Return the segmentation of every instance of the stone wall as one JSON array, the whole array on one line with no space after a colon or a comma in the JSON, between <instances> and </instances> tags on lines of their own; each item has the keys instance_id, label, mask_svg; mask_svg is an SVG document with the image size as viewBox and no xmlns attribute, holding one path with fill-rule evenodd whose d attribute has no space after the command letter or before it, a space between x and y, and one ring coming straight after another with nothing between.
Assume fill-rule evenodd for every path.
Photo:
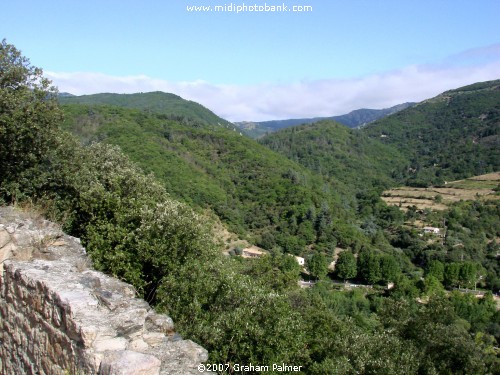
<instances>
[{"instance_id":1,"label":"stone wall","mask_svg":"<svg viewBox=\"0 0 500 375\"><path fill-rule=\"evenodd\" d=\"M135 290L129 285L91 269L84 249L77 239L63 234L57 226L33 214L26 214L9 207L0 207L0 374L135 374L198 374L197 365L207 360L207 351L189 340L184 340L174 332L174 327L171 317L156 314L144 300L135 297Z\"/></svg>"}]
</instances>

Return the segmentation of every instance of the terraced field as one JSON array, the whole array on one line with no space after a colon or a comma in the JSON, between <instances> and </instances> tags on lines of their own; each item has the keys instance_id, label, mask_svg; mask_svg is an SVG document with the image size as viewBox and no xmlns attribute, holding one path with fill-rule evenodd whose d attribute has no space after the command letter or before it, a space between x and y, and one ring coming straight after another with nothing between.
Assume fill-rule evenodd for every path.
<instances>
[{"instance_id":1,"label":"terraced field","mask_svg":"<svg viewBox=\"0 0 500 375\"><path fill-rule=\"evenodd\" d=\"M447 208L447 204L462 200L473 200L478 199L482 200L493 199L500 199L500 192L493 190L500 186L500 172L496 172L488 174L472 177L468 179L448 182L445 187L436 188L434 187L424 188L400 187L384 191L381 198L388 204L398 206L405 210L409 207L414 205L421 210L428 208L434 210L443 210Z\"/></svg>"}]
</instances>

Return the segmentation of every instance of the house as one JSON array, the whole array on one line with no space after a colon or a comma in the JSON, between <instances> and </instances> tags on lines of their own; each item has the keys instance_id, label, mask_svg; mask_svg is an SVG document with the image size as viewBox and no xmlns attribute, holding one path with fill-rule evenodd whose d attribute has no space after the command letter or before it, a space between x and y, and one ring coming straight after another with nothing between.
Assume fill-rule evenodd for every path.
<instances>
[{"instance_id":1,"label":"house","mask_svg":"<svg viewBox=\"0 0 500 375\"><path fill-rule=\"evenodd\" d=\"M242 257L247 258L257 258L263 256L265 253L261 251L251 247L250 248L246 248L242 250Z\"/></svg>"},{"instance_id":2,"label":"house","mask_svg":"<svg viewBox=\"0 0 500 375\"><path fill-rule=\"evenodd\" d=\"M298 256L294 256L294 257L300 266L303 267L305 266L305 259L302 257Z\"/></svg>"},{"instance_id":3,"label":"house","mask_svg":"<svg viewBox=\"0 0 500 375\"><path fill-rule=\"evenodd\" d=\"M435 227L425 227L424 226L423 231L425 234L430 234L439 235L440 233L440 229Z\"/></svg>"},{"instance_id":4,"label":"house","mask_svg":"<svg viewBox=\"0 0 500 375\"><path fill-rule=\"evenodd\" d=\"M299 279L298 284L301 288L309 288L313 287L316 283L315 281L308 281L300 280Z\"/></svg>"}]
</instances>

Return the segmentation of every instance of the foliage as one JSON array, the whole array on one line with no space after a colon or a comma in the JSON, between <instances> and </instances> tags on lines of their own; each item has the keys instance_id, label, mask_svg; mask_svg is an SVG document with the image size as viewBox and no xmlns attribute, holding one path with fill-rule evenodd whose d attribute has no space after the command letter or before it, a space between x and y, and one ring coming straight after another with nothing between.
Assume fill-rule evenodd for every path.
<instances>
[{"instance_id":1,"label":"foliage","mask_svg":"<svg viewBox=\"0 0 500 375\"><path fill-rule=\"evenodd\" d=\"M305 343L304 324L298 313L292 309L286 297L261 286L250 277L234 273L228 260L220 259L216 262L206 263L188 263L177 269L176 273L167 276L158 293L160 297L159 308L167 311L175 320L182 333L202 343L210 352L210 360L222 363L257 363L262 365L285 362L292 363L304 363L306 354L303 350ZM178 282L187 279L191 282Z\"/></svg>"},{"instance_id":2,"label":"foliage","mask_svg":"<svg viewBox=\"0 0 500 375\"><path fill-rule=\"evenodd\" d=\"M320 176L245 137L219 126L189 126L166 118L162 115L124 108L107 106L73 105L63 106L66 117L64 127L74 133L85 143L100 140L110 144L116 144L145 170L154 174L172 196L193 206L212 209L231 230L253 240L259 245L269 250L278 245L287 253L302 254L307 246L314 245L319 248L333 249L339 240L344 242L361 241L363 236L348 222L351 215L341 204L338 191Z\"/></svg>"},{"instance_id":3,"label":"foliage","mask_svg":"<svg viewBox=\"0 0 500 375\"><path fill-rule=\"evenodd\" d=\"M396 146L410 162L393 175L396 179L412 186L425 187L431 185L440 185L446 182L500 170L500 157L498 145L500 114L500 93L498 89L500 81L496 80L448 91L436 97L377 121L365 127L362 131L373 139L378 139L388 146Z\"/></svg>"},{"instance_id":4,"label":"foliage","mask_svg":"<svg viewBox=\"0 0 500 375\"><path fill-rule=\"evenodd\" d=\"M384 255L380 257L380 264L381 278L387 283L396 281L397 278L400 272L400 268L397 262L393 256L389 255Z\"/></svg>"},{"instance_id":5,"label":"foliage","mask_svg":"<svg viewBox=\"0 0 500 375\"><path fill-rule=\"evenodd\" d=\"M104 145L92 145L85 153L76 181L71 181L79 186L79 203L74 209L78 214L78 219L72 220L71 230L80 232L97 267L132 283L144 294L153 293L164 276L183 263L195 259L204 260L214 253L213 240L208 230L206 218L201 217L186 206L169 198L162 187L151 178L145 176L115 147Z\"/></svg>"},{"instance_id":6,"label":"foliage","mask_svg":"<svg viewBox=\"0 0 500 375\"><path fill-rule=\"evenodd\" d=\"M283 292L297 287L297 283L299 279L301 271L301 267L298 263L295 257L277 252L272 252L269 255L260 257L257 259L251 259L246 262L245 267L241 272L255 279L264 286L270 288L276 292Z\"/></svg>"},{"instance_id":7,"label":"foliage","mask_svg":"<svg viewBox=\"0 0 500 375\"><path fill-rule=\"evenodd\" d=\"M485 294L481 299L472 294L460 293L456 291L451 294L451 301L458 316L466 320L471 324L471 328L473 332L488 332L499 335L497 331L496 334L493 329L495 323L498 324L498 315L496 307L496 303L491 293ZM500 336L495 338L499 340Z\"/></svg>"},{"instance_id":8,"label":"foliage","mask_svg":"<svg viewBox=\"0 0 500 375\"><path fill-rule=\"evenodd\" d=\"M57 144L57 139L55 131L61 118L61 114L55 101L56 89L50 86L50 82L43 77L41 69L32 66L29 60L18 50L4 39L0 44L0 163L2 170L0 177L1 194L14 201L18 193L17 182L23 172L37 165L49 150Z\"/></svg>"},{"instance_id":9,"label":"foliage","mask_svg":"<svg viewBox=\"0 0 500 375\"><path fill-rule=\"evenodd\" d=\"M364 280L370 284L374 284L381 280L380 260L378 254L371 250L365 250L360 253L359 258L358 275L359 273L360 278Z\"/></svg>"},{"instance_id":10,"label":"foliage","mask_svg":"<svg viewBox=\"0 0 500 375\"><path fill-rule=\"evenodd\" d=\"M372 190L358 191L356 198L361 203L354 215L349 199L342 201L328 181L296 164L219 126L182 124L163 115L115 107L69 106L67 126L88 142L84 146L56 127L60 114L52 99L50 84L15 48L3 41L0 63L0 82L11 82L0 87L0 113L3 148L0 187L3 201L27 200L44 206L49 217L61 221L68 232L81 238L96 267L133 284L157 309L170 313L183 337L194 339L209 350L211 363L300 364L306 374L474 374L499 372L495 350L499 337L499 314L490 293L480 299L454 291L449 297L440 292L440 279L447 285L471 285L484 277L486 285L493 289L498 281L497 246L494 241L498 236L498 202L458 202L436 219L448 222L448 231L444 243L429 243L415 231L402 226L401 213L380 204ZM269 255L255 261L223 256L214 242L210 219L168 195L165 185L174 194L203 207L212 207L229 222L276 249ZM358 275L362 282L396 281L394 290L385 293L379 287L340 291L323 275L336 244L351 248L340 253L339 266L346 264L346 275L353 272L353 253L359 253ZM300 268L294 258L278 251L276 245L291 253L310 250L309 269L320 281L306 291L297 287ZM120 140L125 150L139 159L141 152L134 144L145 145L143 167L166 173L160 184L153 175L146 175L117 146L91 143L96 140ZM429 297L428 303L417 303L418 284ZM26 142L41 140L30 155ZM169 155L167 164L153 163L155 152L159 160ZM422 271L418 266L426 267L426 276L421 284ZM13 117L19 122L19 130L14 129ZM11 139L7 130L20 133ZM425 214L414 211L413 220ZM191 185L204 182L203 189Z\"/></svg>"},{"instance_id":11,"label":"foliage","mask_svg":"<svg viewBox=\"0 0 500 375\"><path fill-rule=\"evenodd\" d=\"M473 339L468 333L450 302L445 296L431 298L428 304L414 307L406 302L387 300L385 305L380 309L379 314L386 330L397 332L399 336L419 348L419 373L456 374L469 374L490 373L496 366L495 356L491 354L487 355L480 346L476 345Z\"/></svg>"},{"instance_id":12,"label":"foliage","mask_svg":"<svg viewBox=\"0 0 500 375\"><path fill-rule=\"evenodd\" d=\"M306 259L305 265L307 269L314 278L321 279L327 276L328 270L328 266L329 262L323 253L316 252Z\"/></svg>"},{"instance_id":13,"label":"foliage","mask_svg":"<svg viewBox=\"0 0 500 375\"><path fill-rule=\"evenodd\" d=\"M338 259L335 265L335 270L338 277L345 280L354 278L357 274L357 263L353 253L349 251L344 251L339 254Z\"/></svg>"},{"instance_id":14,"label":"foliage","mask_svg":"<svg viewBox=\"0 0 500 375\"><path fill-rule=\"evenodd\" d=\"M62 104L108 105L136 109L151 113L155 113L160 115L165 119L173 120L186 125L204 126L209 125L215 125L232 130L236 129L231 123L219 117L209 110L198 103L186 100L174 94L161 92L157 92L126 94L103 93L99 94L78 96L59 96L58 101Z\"/></svg>"},{"instance_id":15,"label":"foliage","mask_svg":"<svg viewBox=\"0 0 500 375\"><path fill-rule=\"evenodd\" d=\"M435 277L438 281L442 282L444 279L444 264L438 260L432 260L429 264L427 268L427 273L426 271L427 276L431 276Z\"/></svg>"},{"instance_id":16,"label":"foliage","mask_svg":"<svg viewBox=\"0 0 500 375\"><path fill-rule=\"evenodd\" d=\"M338 123L331 121L322 121L309 125L304 125L285 129L262 138L260 143L272 149L334 181L342 187L341 183L356 191L365 189L367 183L382 188L390 185L392 172L403 166L404 162L396 149L382 144L365 136L362 132L350 129Z\"/></svg>"},{"instance_id":17,"label":"foliage","mask_svg":"<svg viewBox=\"0 0 500 375\"><path fill-rule=\"evenodd\" d=\"M443 293L444 293L444 288L442 284L437 277L436 277L432 275L428 275L419 283L421 288L424 295L429 296L439 295Z\"/></svg>"}]
</instances>

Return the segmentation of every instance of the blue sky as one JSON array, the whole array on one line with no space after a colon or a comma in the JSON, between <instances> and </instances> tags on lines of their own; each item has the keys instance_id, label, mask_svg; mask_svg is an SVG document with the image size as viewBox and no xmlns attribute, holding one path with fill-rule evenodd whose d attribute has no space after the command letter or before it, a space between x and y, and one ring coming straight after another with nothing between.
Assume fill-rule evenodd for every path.
<instances>
[{"instance_id":1,"label":"blue sky","mask_svg":"<svg viewBox=\"0 0 500 375\"><path fill-rule=\"evenodd\" d=\"M407 101L419 101L449 89L478 81L500 78L500 1L496 0L269 0L235 1L215 0L121 1L113 0L3 1L0 19L0 37L15 45L63 91L81 94L108 92L168 91L199 102L229 120L260 120L335 115L359 108L381 108ZM225 6L228 10L232 4L234 8L246 4L247 12L188 12L187 6ZM289 12L250 12L250 6L270 6L287 5ZM292 6L311 6L310 12L292 12Z\"/></svg>"}]
</instances>

